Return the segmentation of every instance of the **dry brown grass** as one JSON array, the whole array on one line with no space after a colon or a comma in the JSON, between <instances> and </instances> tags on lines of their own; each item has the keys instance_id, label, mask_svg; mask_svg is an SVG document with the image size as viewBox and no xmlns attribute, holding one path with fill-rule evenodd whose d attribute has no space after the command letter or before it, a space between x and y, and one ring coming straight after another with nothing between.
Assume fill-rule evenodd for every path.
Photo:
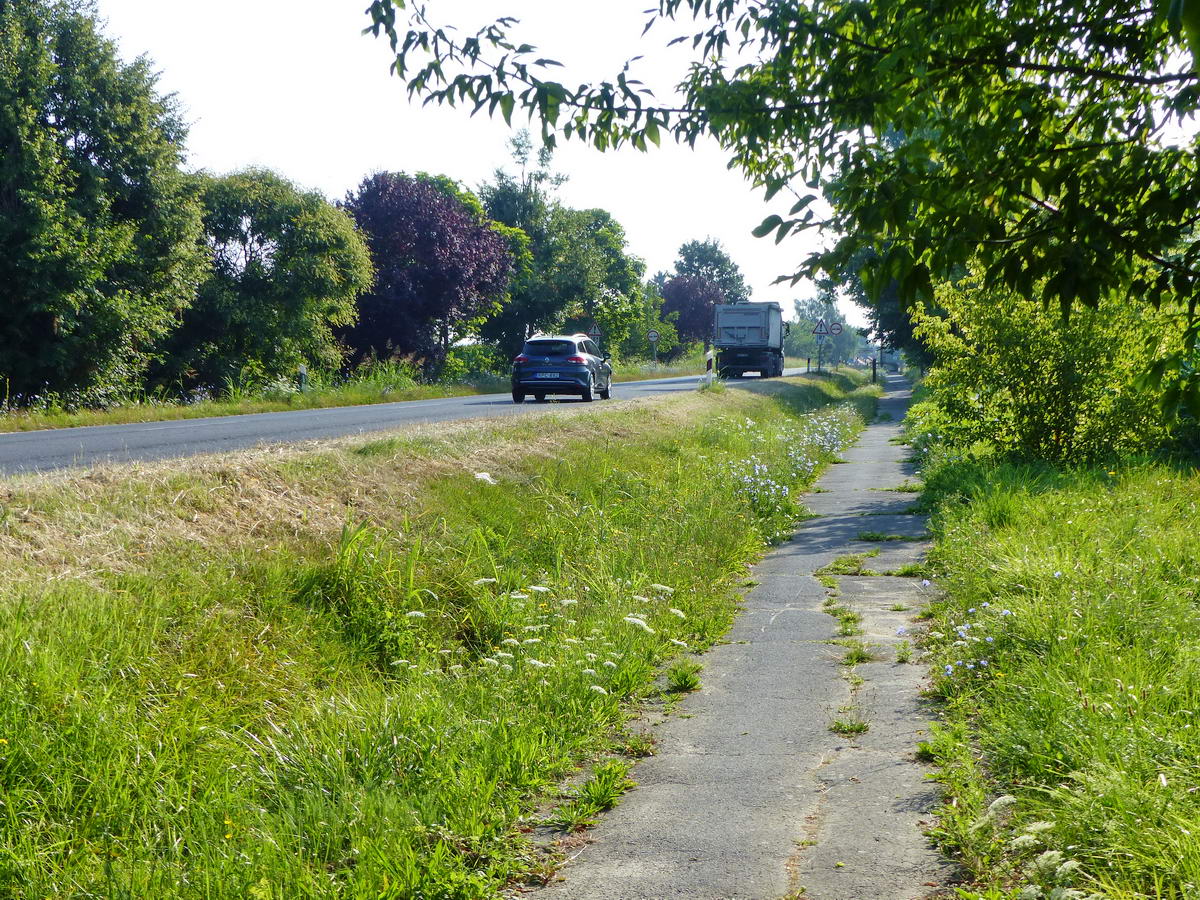
<instances>
[{"instance_id":1,"label":"dry brown grass","mask_svg":"<svg viewBox=\"0 0 1200 900\"><path fill-rule=\"evenodd\" d=\"M741 391L716 400L710 395L688 393L611 403L583 412L539 411L517 417L424 425L391 432L164 461L101 465L90 469L18 476L0 481L0 572L8 581L78 579L100 572L137 571L151 556L200 544L265 549L283 542L333 544L347 521L397 521L409 510L416 512L422 487L436 477L465 472L509 473L520 459L557 457L569 442L598 434L611 441L679 429L714 402L735 413Z\"/></svg>"}]
</instances>

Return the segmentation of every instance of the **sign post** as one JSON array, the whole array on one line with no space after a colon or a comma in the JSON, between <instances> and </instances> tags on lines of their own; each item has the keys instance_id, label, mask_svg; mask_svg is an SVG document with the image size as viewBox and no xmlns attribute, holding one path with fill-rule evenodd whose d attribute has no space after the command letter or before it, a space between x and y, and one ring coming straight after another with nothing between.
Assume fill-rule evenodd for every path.
<instances>
[{"instance_id":1,"label":"sign post","mask_svg":"<svg viewBox=\"0 0 1200 900\"><path fill-rule=\"evenodd\" d=\"M657 347L660 337L660 333L656 330L652 329L647 332L647 337L652 349L654 367L657 368Z\"/></svg>"},{"instance_id":2,"label":"sign post","mask_svg":"<svg viewBox=\"0 0 1200 900\"><path fill-rule=\"evenodd\" d=\"M821 319L812 330L812 334L816 337L818 347L817 372L821 373L822 369L823 349L823 345L827 337L830 333L830 329L824 319Z\"/></svg>"}]
</instances>

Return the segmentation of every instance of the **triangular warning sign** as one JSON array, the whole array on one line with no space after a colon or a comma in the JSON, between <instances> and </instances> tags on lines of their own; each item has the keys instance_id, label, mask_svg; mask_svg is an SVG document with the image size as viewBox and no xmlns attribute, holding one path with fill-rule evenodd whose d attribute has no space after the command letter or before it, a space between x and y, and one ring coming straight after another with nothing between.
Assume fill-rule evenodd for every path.
<instances>
[{"instance_id":1,"label":"triangular warning sign","mask_svg":"<svg viewBox=\"0 0 1200 900\"><path fill-rule=\"evenodd\" d=\"M822 319L817 324L812 331L812 334L817 335L826 335L830 333L827 325L824 319Z\"/></svg>"}]
</instances>

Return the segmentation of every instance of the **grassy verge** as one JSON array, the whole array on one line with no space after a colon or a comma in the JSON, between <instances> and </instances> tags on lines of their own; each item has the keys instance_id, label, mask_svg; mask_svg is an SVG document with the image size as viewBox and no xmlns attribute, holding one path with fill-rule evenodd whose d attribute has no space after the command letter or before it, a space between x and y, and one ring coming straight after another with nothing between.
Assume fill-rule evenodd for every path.
<instances>
[{"instance_id":1,"label":"grassy verge","mask_svg":"<svg viewBox=\"0 0 1200 900\"><path fill-rule=\"evenodd\" d=\"M120 399L99 408L65 409L49 403L45 408L0 410L0 433L93 425L108 425L361 405L502 392L509 390L509 379L483 375L452 383L419 383L407 367L380 364L345 381L324 381L315 376L306 392L301 392L291 382L283 381L257 389L232 389L220 397L205 397L188 402L150 395Z\"/></svg>"},{"instance_id":2,"label":"grassy verge","mask_svg":"<svg viewBox=\"0 0 1200 900\"><path fill-rule=\"evenodd\" d=\"M934 507L937 543L932 560L947 595L934 608L935 693L945 699L946 723L923 751L938 762L947 792L936 836L960 857L976 884L975 898L1185 898L1200 894L1200 607L1200 562L1196 554L1200 503L1200 477L1194 469L1147 463L1068 470L957 459L926 467L926 499Z\"/></svg>"},{"instance_id":3,"label":"grassy verge","mask_svg":"<svg viewBox=\"0 0 1200 900\"><path fill-rule=\"evenodd\" d=\"M795 494L873 410L874 397L862 391L844 405L845 387L828 379L610 405L574 415L544 414L496 424L443 426L403 437L333 442L317 450L259 451L215 459L9 480L0 484L0 892L13 897L487 897L513 879L536 878L546 865L523 836L536 803L574 767L609 750L630 708L669 659L704 648L724 634L736 609L734 590L747 564L802 515ZM597 769L613 773L592 805L602 809L625 787L623 768Z\"/></svg>"}]
</instances>

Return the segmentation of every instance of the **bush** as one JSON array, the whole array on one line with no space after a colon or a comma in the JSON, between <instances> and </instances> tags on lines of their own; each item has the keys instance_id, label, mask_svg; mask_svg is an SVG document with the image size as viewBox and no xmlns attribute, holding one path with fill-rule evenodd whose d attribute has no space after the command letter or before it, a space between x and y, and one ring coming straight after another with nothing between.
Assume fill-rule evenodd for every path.
<instances>
[{"instance_id":1,"label":"bush","mask_svg":"<svg viewBox=\"0 0 1200 900\"><path fill-rule=\"evenodd\" d=\"M1102 301L1097 309L1076 310L1068 319L1037 302L1014 297L987 286L977 274L938 287L935 306L918 307L914 312L917 333L927 344L936 359L926 381L933 396L934 408L924 407L917 412L927 428L936 428L941 442L963 447L984 439L1003 451L1054 460L1077 460L1151 448L1165 443L1169 432L1158 410L1158 392L1139 387L1138 378L1149 366L1154 352L1144 336L1169 332L1170 317L1115 300Z\"/></svg>"}]
</instances>

